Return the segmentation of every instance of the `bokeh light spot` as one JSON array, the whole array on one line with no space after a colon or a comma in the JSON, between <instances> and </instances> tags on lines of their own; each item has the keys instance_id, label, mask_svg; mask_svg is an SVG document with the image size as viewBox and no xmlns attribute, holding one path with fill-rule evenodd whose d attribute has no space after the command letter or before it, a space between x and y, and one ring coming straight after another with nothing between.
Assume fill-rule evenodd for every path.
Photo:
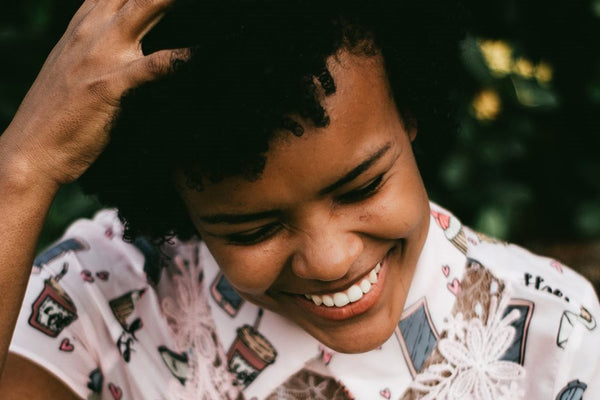
<instances>
[{"instance_id":1,"label":"bokeh light spot","mask_svg":"<svg viewBox=\"0 0 600 400\"><path fill-rule=\"evenodd\" d=\"M504 76L511 72L512 56L513 51L510 45L506 42L502 40L480 40L478 44L485 61L493 74L497 76Z\"/></svg>"},{"instance_id":2,"label":"bokeh light spot","mask_svg":"<svg viewBox=\"0 0 600 400\"><path fill-rule=\"evenodd\" d=\"M497 92L493 89L487 88L479 92L472 101L472 110L475 117L479 120L493 120L497 117L501 110L501 99Z\"/></svg>"}]
</instances>

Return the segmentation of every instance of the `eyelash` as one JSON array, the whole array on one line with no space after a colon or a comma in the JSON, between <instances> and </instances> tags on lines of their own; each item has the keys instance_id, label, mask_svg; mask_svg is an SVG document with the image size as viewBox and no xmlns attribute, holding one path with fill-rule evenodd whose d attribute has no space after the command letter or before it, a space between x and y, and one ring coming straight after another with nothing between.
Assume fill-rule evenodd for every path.
<instances>
[{"instance_id":1,"label":"eyelash","mask_svg":"<svg viewBox=\"0 0 600 400\"><path fill-rule=\"evenodd\" d=\"M247 246L257 244L269 238L277 233L282 228L282 224L278 222L273 222L273 223L263 226L245 233L238 233L227 235L226 238L230 244L236 245ZM348 204L357 203L367 199L377 193L383 180L383 173L366 185L362 187L349 192L336 198L337 203Z\"/></svg>"},{"instance_id":2,"label":"eyelash","mask_svg":"<svg viewBox=\"0 0 600 400\"><path fill-rule=\"evenodd\" d=\"M281 223L275 222L270 224L260 227L245 233L239 233L227 235L226 239L228 240L229 244L240 245L251 245L259 243L276 234L282 227Z\"/></svg>"},{"instance_id":3,"label":"eyelash","mask_svg":"<svg viewBox=\"0 0 600 400\"><path fill-rule=\"evenodd\" d=\"M340 196L336 199L339 203L343 204L347 204L356 203L365 200L370 197L377 193L380 188L381 184L383 180L383 173L373 180L366 185L360 188L351 191L345 194Z\"/></svg>"}]
</instances>

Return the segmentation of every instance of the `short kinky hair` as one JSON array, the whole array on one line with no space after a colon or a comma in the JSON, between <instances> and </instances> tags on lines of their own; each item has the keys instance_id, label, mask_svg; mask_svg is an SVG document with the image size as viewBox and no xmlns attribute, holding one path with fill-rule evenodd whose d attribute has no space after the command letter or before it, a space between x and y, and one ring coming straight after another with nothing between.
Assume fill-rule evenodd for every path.
<instances>
[{"instance_id":1,"label":"short kinky hair","mask_svg":"<svg viewBox=\"0 0 600 400\"><path fill-rule=\"evenodd\" d=\"M181 169L189 178L188 184L200 189L198 176L215 181L237 175L251 180L259 177L265 164L265 157L275 132L286 131L291 135L304 135L303 123L323 127L329 124L328 112L321 104L322 97L335 95L335 82L326 67L326 59L342 50L369 57L377 54L382 56L394 99L405 124L418 126L419 135L440 135L456 129L454 102L451 95L457 72L458 45L462 32L459 5L451 0L369 0L176 0L171 10L142 42L145 53L167 48L190 47L193 55L188 62L174 62L174 73L130 91L123 97L121 112L114 122L109 146L80 181L86 192L96 194L104 205L117 208L125 226L126 240L142 235L158 240L176 235L185 240L196 233L174 183L174 170ZM302 117L295 121L290 115Z\"/></svg>"}]
</instances>

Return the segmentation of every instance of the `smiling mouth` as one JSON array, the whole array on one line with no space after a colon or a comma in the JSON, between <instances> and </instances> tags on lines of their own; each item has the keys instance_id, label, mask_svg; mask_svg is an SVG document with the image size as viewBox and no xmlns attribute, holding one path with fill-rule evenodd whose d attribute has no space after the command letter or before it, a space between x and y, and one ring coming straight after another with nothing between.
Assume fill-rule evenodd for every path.
<instances>
[{"instance_id":1,"label":"smiling mouth","mask_svg":"<svg viewBox=\"0 0 600 400\"><path fill-rule=\"evenodd\" d=\"M359 281L343 291L327 294L317 295L319 294L305 294L304 297L308 300L312 301L316 306L331 307L341 308L351 303L357 302L359 300L365 295L370 292L372 288L378 281L378 275L381 269L381 262L378 262L374 268Z\"/></svg>"},{"instance_id":2,"label":"smiling mouth","mask_svg":"<svg viewBox=\"0 0 600 400\"><path fill-rule=\"evenodd\" d=\"M382 294L387 270L389 266L387 256L381 261L371 270L350 287L342 291L320 294L313 294L295 295L296 304L310 314L325 320L334 321L341 321L356 317L369 311L377 304Z\"/></svg>"}]
</instances>

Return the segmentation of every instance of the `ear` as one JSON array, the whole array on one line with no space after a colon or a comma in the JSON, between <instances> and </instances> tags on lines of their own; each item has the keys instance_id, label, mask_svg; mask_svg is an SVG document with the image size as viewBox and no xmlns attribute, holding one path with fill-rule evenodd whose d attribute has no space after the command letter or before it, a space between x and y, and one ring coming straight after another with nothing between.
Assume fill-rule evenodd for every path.
<instances>
[{"instance_id":1,"label":"ear","mask_svg":"<svg viewBox=\"0 0 600 400\"><path fill-rule=\"evenodd\" d=\"M411 112L407 110L403 110L401 113L402 121L405 130L411 142L412 142L416 139L418 128L418 124L416 119Z\"/></svg>"},{"instance_id":2,"label":"ear","mask_svg":"<svg viewBox=\"0 0 600 400\"><path fill-rule=\"evenodd\" d=\"M407 133L410 140L412 143L416 139L417 133L418 131L416 121L410 121L406 128L407 128Z\"/></svg>"},{"instance_id":3,"label":"ear","mask_svg":"<svg viewBox=\"0 0 600 400\"><path fill-rule=\"evenodd\" d=\"M405 129L411 142L413 142L416 138L418 130L418 125L417 121L412 115L408 114L407 113L407 117L405 119L404 126L405 124Z\"/></svg>"}]
</instances>

